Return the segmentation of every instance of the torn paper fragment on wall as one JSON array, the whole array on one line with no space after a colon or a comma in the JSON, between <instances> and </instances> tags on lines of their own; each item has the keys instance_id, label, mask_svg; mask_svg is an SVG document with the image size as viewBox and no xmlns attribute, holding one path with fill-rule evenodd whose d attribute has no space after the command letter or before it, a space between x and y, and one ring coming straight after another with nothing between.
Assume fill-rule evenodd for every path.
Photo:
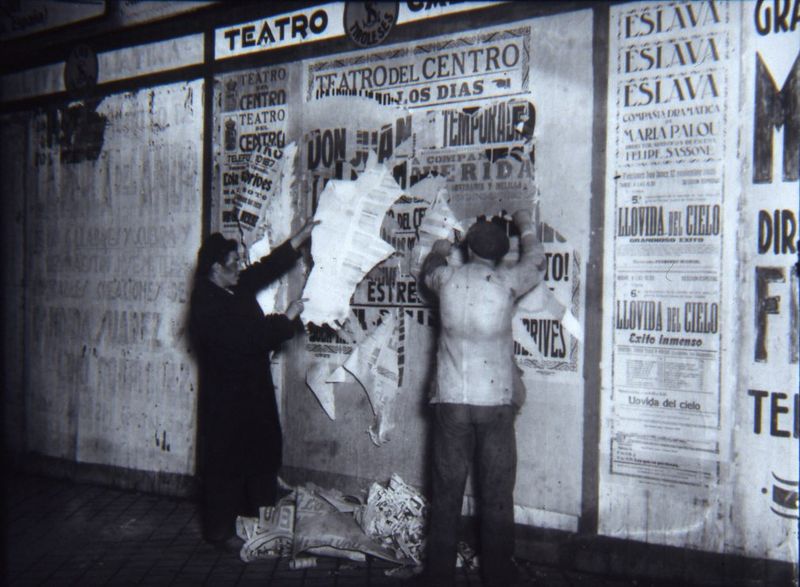
<instances>
[{"instance_id":1,"label":"torn paper fragment on wall","mask_svg":"<svg viewBox=\"0 0 800 587\"><path fill-rule=\"evenodd\" d=\"M256 168L268 169L269 178L261 182L261 208L254 208L254 198L249 197L240 202L238 195L236 201L237 219L249 213L245 209L252 206L253 214L259 214L253 227L242 221L238 222L241 241L245 248L245 256L249 263L255 263L268 254L278 245L289 237L295 212L293 206L292 189L294 181L294 163L297 151L296 143L290 143L281 152L275 148L269 148L278 158L273 160L273 165L268 164L269 159L262 156L260 152L253 153L247 170L241 173L243 185L256 183ZM272 283L257 293L257 300L264 314L276 312L280 306L279 293L283 280ZM273 182L267 186L266 180Z\"/></svg>"},{"instance_id":2,"label":"torn paper fragment on wall","mask_svg":"<svg viewBox=\"0 0 800 587\"><path fill-rule=\"evenodd\" d=\"M566 305L560 301L552 291L542 282L518 301L512 324L514 340L530 351L534 351L538 348L538 344L524 324L523 319L533 315L543 314L553 319L560 321L564 329L574 336L578 341L582 342L583 338L582 326Z\"/></svg>"},{"instance_id":3,"label":"torn paper fragment on wall","mask_svg":"<svg viewBox=\"0 0 800 587\"><path fill-rule=\"evenodd\" d=\"M306 374L306 382L308 386L314 394L325 412L331 420L335 420L336 416L335 411L335 392L334 383L342 382L346 379L338 377L342 372L334 362L329 360L319 360L310 365Z\"/></svg>"},{"instance_id":4,"label":"torn paper fragment on wall","mask_svg":"<svg viewBox=\"0 0 800 587\"><path fill-rule=\"evenodd\" d=\"M423 219L418 231L418 240L412 254L411 267L412 274L418 275L424 260L430 252L435 241L441 239L453 242L457 232L463 235L466 231L462 222L456 217L449 204L450 199L446 188L441 187L438 191L433 203Z\"/></svg>"},{"instance_id":5,"label":"torn paper fragment on wall","mask_svg":"<svg viewBox=\"0 0 800 587\"><path fill-rule=\"evenodd\" d=\"M394 409L399 388L398 341L398 320L397 311L387 312L380 323L354 350L342 367L353 375L364 389L370 401L375 418L373 424L369 427L368 432L373 443L378 446L389 440L389 433L394 427Z\"/></svg>"},{"instance_id":6,"label":"torn paper fragment on wall","mask_svg":"<svg viewBox=\"0 0 800 587\"><path fill-rule=\"evenodd\" d=\"M315 344L314 357L306 372L306 384L315 395L321 406L331 420L336 420L335 405L335 383L343 383L352 379L342 364L345 359L366 335L356 320L346 320L337 332L333 333L339 344L335 345L329 344Z\"/></svg>"},{"instance_id":7,"label":"torn paper fragment on wall","mask_svg":"<svg viewBox=\"0 0 800 587\"><path fill-rule=\"evenodd\" d=\"M377 156L371 152L366 168L355 181L330 180L320 195L320 201L314 218L320 222L312 232L312 254L314 266L306 284L302 297L308 299L301 317L304 323L327 324L337 329L350 315L349 302L357 285L372 268L396 251L380 237L380 228L387 210L402 193L388 168L377 164Z\"/></svg>"},{"instance_id":8,"label":"torn paper fragment on wall","mask_svg":"<svg viewBox=\"0 0 800 587\"><path fill-rule=\"evenodd\" d=\"M401 383L401 371L399 346L403 320L396 310L382 310L377 326L369 331L363 331L358 335L353 335L353 331L360 329L354 320L347 320L340 331L353 345L353 349L345 361L340 364L334 359L320 359L310 365L306 374L306 382L319 401L321 406L331 420L336 418L335 404L336 384L351 381L355 378L367 394L374 416L373 422L367 430L373 443L378 447L390 439L389 434L395 425L394 408Z\"/></svg>"}]
</instances>

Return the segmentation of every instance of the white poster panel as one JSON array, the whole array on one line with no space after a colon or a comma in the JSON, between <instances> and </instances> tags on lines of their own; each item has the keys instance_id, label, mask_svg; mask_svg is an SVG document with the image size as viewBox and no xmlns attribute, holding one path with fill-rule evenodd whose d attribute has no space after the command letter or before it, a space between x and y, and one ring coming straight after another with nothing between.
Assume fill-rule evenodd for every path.
<instances>
[{"instance_id":1,"label":"white poster panel","mask_svg":"<svg viewBox=\"0 0 800 587\"><path fill-rule=\"evenodd\" d=\"M798 369L798 215L800 160L800 15L796 3L793 15L780 10L778 4L751 1L743 5L742 94L742 161L741 170L742 200L737 251L738 257L739 292L736 298L741 339L738 350L739 378L735 388L734 471L732 482L734 494L728 546L735 553L798 562L798 499L800 415Z\"/></svg>"},{"instance_id":2,"label":"white poster panel","mask_svg":"<svg viewBox=\"0 0 800 587\"><path fill-rule=\"evenodd\" d=\"M716 550L722 549L728 451L728 397L725 391L729 375L724 350L736 326L727 319L733 294L732 253L735 242L735 208L738 191L732 168L736 168L739 9L737 4L706 2L647 2L614 6L610 12L606 207L602 415L600 456L599 531L603 534L651 542Z\"/></svg>"},{"instance_id":3,"label":"white poster panel","mask_svg":"<svg viewBox=\"0 0 800 587\"><path fill-rule=\"evenodd\" d=\"M281 172L286 162L285 153L292 140L287 138L287 130L292 109L288 107L290 78L293 68L283 65L221 75L217 98L220 105L215 120L217 141L215 155L216 162L215 171L220 187L221 200L216 224L225 235L240 240L249 245L267 235L272 245L279 244L278 236L263 232L276 222L274 207L289 204L280 202L281 188ZM268 218L270 209L273 217Z\"/></svg>"}]
</instances>

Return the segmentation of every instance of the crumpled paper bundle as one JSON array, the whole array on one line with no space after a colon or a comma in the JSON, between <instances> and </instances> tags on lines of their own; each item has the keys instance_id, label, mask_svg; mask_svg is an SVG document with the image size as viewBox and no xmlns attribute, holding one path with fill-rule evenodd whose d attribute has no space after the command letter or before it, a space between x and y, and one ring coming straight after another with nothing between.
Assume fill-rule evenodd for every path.
<instances>
[{"instance_id":1,"label":"crumpled paper bundle","mask_svg":"<svg viewBox=\"0 0 800 587\"><path fill-rule=\"evenodd\" d=\"M370 488L366 504L357 519L366 534L395 552L398 559L403 559L420 565L424 554L426 516L428 507L427 500L416 490L407 484L397 475L393 473L386 488L375 482Z\"/></svg>"},{"instance_id":2,"label":"crumpled paper bundle","mask_svg":"<svg viewBox=\"0 0 800 587\"><path fill-rule=\"evenodd\" d=\"M386 548L382 543L365 534L356 521L352 513L341 511L340 507L331 503L330 496L323 497L311 486L302 486L297 488L295 538L292 550L293 556L313 554L346 558L356 561L364 561L367 554L395 563L401 563L390 548Z\"/></svg>"},{"instance_id":3,"label":"crumpled paper bundle","mask_svg":"<svg viewBox=\"0 0 800 587\"><path fill-rule=\"evenodd\" d=\"M425 522L428 505L423 496L396 475L392 475L386 488L373 482L366 502L335 489L325 489L310 483L297 487L274 507L260 507L258 518L238 517L236 521L236 532L245 542L240 552L240 558L246 562L267 558L288 557L299 561L312 555L333 556L361 562L369 555L402 565L420 565L424 550Z\"/></svg>"},{"instance_id":4,"label":"crumpled paper bundle","mask_svg":"<svg viewBox=\"0 0 800 587\"><path fill-rule=\"evenodd\" d=\"M254 518L239 516L236 521L236 534L245 541L240 553L240 558L245 562L261 559L284 557L291 555L294 537L295 504L285 497L274 507L259 507L259 518Z\"/></svg>"}]
</instances>

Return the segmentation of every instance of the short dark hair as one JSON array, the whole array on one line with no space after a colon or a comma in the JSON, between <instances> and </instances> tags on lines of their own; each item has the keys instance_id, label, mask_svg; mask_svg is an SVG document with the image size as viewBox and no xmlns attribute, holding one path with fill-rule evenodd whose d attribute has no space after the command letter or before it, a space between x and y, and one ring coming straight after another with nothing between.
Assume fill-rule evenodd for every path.
<instances>
[{"instance_id":1,"label":"short dark hair","mask_svg":"<svg viewBox=\"0 0 800 587\"><path fill-rule=\"evenodd\" d=\"M509 250L509 240L504 229L497 224L483 219L478 219L469 229L466 236L466 240L469 247L475 254L485 259L490 259L496 262L503 258Z\"/></svg>"},{"instance_id":2,"label":"short dark hair","mask_svg":"<svg viewBox=\"0 0 800 587\"><path fill-rule=\"evenodd\" d=\"M224 264L229 253L238 249L238 241L226 238L217 231L206 238L198 251L197 260L196 276L201 277L206 277L210 274L211 268L214 263Z\"/></svg>"}]
</instances>

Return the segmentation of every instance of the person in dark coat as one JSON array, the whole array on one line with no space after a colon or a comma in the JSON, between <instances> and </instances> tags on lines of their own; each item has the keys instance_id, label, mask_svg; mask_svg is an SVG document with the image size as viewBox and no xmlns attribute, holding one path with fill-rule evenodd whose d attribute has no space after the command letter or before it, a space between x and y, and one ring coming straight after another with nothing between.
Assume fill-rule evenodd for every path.
<instances>
[{"instance_id":1,"label":"person in dark coat","mask_svg":"<svg viewBox=\"0 0 800 587\"><path fill-rule=\"evenodd\" d=\"M297 318L303 309L302 300L293 301L284 314L264 315L256 299L256 294L292 267L300 255L298 249L309 237L316 222L307 222L299 231L257 263L240 271L239 243L216 232L205 240L199 251L190 311L190 331L199 366L198 437L198 469L203 485L201 504L203 538L207 541L230 551L233 547L236 515L257 516L259 506L273 505L277 496L277 477L282 457L282 435L270 366L270 353L291 337L299 325Z\"/></svg>"}]
</instances>

